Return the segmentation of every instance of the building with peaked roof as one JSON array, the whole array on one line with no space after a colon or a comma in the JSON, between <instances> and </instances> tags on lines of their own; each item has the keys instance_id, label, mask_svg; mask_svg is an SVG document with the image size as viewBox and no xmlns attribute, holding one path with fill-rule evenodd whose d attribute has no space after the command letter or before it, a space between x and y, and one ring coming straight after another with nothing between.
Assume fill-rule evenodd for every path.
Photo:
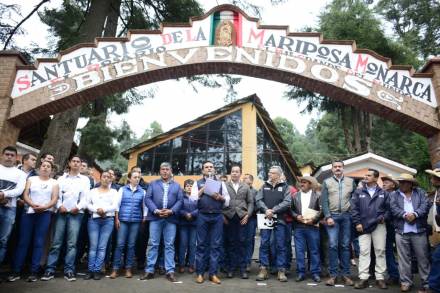
<instances>
[{"instance_id":1,"label":"building with peaked roof","mask_svg":"<svg viewBox=\"0 0 440 293\"><path fill-rule=\"evenodd\" d=\"M370 168L377 169L380 173L380 177L390 174L397 178L402 173L408 173L413 175L417 174L417 170L409 167L401 163L383 157L370 152L365 153L341 160L344 162L344 174L349 177L359 180L361 180ZM316 168L312 175L320 182L331 176L331 163L327 163ZM380 184L381 180L379 180Z\"/></svg>"},{"instance_id":2,"label":"building with peaked roof","mask_svg":"<svg viewBox=\"0 0 440 293\"><path fill-rule=\"evenodd\" d=\"M202 163L207 160L213 161L217 174L228 174L232 164L241 164L243 173L250 173L257 179L256 186L260 184L262 180L266 180L268 168L273 165L280 165L285 173L288 182L292 184L296 182L296 177L301 175L296 163L259 98L255 94L236 101L168 131L126 150L121 154L128 159L128 170L137 165L141 168L146 182L158 178L160 164L166 161L172 164L175 180L182 184L185 179L200 179Z\"/></svg>"}]
</instances>

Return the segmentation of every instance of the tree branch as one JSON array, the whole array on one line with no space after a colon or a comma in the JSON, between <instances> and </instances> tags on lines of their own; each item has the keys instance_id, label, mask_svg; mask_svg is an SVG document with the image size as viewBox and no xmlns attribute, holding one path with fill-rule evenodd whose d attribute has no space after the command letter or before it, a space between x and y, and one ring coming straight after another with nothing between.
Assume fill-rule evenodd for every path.
<instances>
[{"instance_id":1,"label":"tree branch","mask_svg":"<svg viewBox=\"0 0 440 293\"><path fill-rule=\"evenodd\" d=\"M4 45L3 50L7 50L6 49L12 38L12 37L21 25L35 13L43 4L50 1L51 0L42 0L39 4L35 6L33 10L15 26L13 30L11 31L9 36Z\"/></svg>"}]
</instances>

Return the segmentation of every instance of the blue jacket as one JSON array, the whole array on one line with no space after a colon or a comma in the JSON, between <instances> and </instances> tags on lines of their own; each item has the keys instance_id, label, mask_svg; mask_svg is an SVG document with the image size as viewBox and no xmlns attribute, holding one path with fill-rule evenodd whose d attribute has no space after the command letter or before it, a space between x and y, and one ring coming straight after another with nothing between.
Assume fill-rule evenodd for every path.
<instances>
[{"instance_id":1,"label":"blue jacket","mask_svg":"<svg viewBox=\"0 0 440 293\"><path fill-rule=\"evenodd\" d=\"M145 191L138 185L134 193L131 189L129 184L121 187L122 191L122 195L119 210L118 217L120 221L133 222L141 222L143 218L143 203L145 195Z\"/></svg>"},{"instance_id":2,"label":"blue jacket","mask_svg":"<svg viewBox=\"0 0 440 293\"><path fill-rule=\"evenodd\" d=\"M426 196L426 192L420 188L414 188L411 200L412 202L414 211L416 214L415 224L417 225L417 229L418 233L425 232L427 229L427 218L429 210L428 207L428 201ZM393 221L394 227L397 233L403 234L404 230L404 225L405 221L404 216L405 213L404 208L404 199L399 190L392 192L390 198L390 204L391 212L393 217Z\"/></svg>"},{"instance_id":3,"label":"blue jacket","mask_svg":"<svg viewBox=\"0 0 440 293\"><path fill-rule=\"evenodd\" d=\"M388 215L388 193L378 186L376 188L375 192L371 198L366 186L362 188L356 189L352 195L351 201L350 201L352 221L354 226L361 224L363 228L363 234L367 234L373 232L381 221L387 219Z\"/></svg>"},{"instance_id":4,"label":"blue jacket","mask_svg":"<svg viewBox=\"0 0 440 293\"><path fill-rule=\"evenodd\" d=\"M162 219L154 213L155 210L163 208L163 193L164 191L162 178L157 180L153 181L149 184L145 198L145 203L149 211L147 216L147 220L153 221L157 220ZM173 181L170 181L169 184L167 208L172 210L173 214L167 218L163 218L166 220L178 224L178 216L183 203L183 193L182 189L179 184Z\"/></svg>"},{"instance_id":5,"label":"blue jacket","mask_svg":"<svg viewBox=\"0 0 440 293\"><path fill-rule=\"evenodd\" d=\"M182 225L187 226L196 226L197 222L196 220L198 215L197 201L192 199L185 195L183 198L183 205L181 209L179 214L180 214L179 224ZM185 217L186 213L190 213L192 217L192 221L188 221Z\"/></svg>"}]
</instances>

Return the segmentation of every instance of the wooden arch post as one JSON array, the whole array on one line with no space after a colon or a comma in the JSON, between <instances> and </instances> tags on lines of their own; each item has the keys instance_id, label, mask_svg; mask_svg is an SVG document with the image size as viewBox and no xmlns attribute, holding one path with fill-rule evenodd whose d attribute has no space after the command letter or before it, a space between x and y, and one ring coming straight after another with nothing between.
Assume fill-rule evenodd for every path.
<instances>
[{"instance_id":1,"label":"wooden arch post","mask_svg":"<svg viewBox=\"0 0 440 293\"><path fill-rule=\"evenodd\" d=\"M422 70L422 72L431 73L433 74L432 78L432 82L437 99L437 104L438 102L440 106L440 58L433 58L428 61ZM434 168L440 168L440 131L434 135L428 138L428 144L431 163ZM437 107L437 112L440 120L440 107Z\"/></svg>"},{"instance_id":2,"label":"wooden arch post","mask_svg":"<svg viewBox=\"0 0 440 293\"><path fill-rule=\"evenodd\" d=\"M26 63L25 59L17 52L13 51L0 51L0 152L5 147L10 145L15 146L19 135L20 129L11 123L8 119L13 102L11 96L11 91L13 87L17 71L16 67L20 65L25 65Z\"/></svg>"}]
</instances>

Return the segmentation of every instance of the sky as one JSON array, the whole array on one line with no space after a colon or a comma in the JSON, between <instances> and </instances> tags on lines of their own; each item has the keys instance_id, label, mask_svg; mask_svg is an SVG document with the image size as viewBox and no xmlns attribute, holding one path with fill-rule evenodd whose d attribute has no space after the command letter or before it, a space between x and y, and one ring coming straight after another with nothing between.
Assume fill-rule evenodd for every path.
<instances>
[{"instance_id":1,"label":"sky","mask_svg":"<svg viewBox=\"0 0 440 293\"><path fill-rule=\"evenodd\" d=\"M125 119L139 138L154 120L161 124L164 131L168 130L187 122L225 105L226 87L215 89L197 86L197 93L185 78L178 81L174 80L164 81L140 87L140 91L149 90L154 91L154 99L145 99L142 105L131 106L127 114L118 115L114 114L109 116L111 124L116 127ZM236 86L237 98L245 97L255 93L260 99L272 118L280 116L289 119L300 132L304 133L310 120L318 117L319 113L304 114L300 113L304 106L288 100L282 96L288 85L272 81L242 76L241 82ZM250 2L261 7L261 23L269 25L288 25L291 31L296 31L305 26L317 26L317 17L329 0L314 0L305 2L298 0L287 0L277 5L271 5L269 0L256 0ZM48 27L41 23L38 16L34 14L24 25L25 35L17 37L13 40L20 46L28 46L32 41L42 46L47 46ZM217 0L198 0L206 12L217 5L232 2ZM22 2L21 9L23 16L27 15L40 0L27 0ZM62 1L58 0L53 0L39 9L59 7ZM77 128L83 127L87 120L81 119ZM17 1L5 0L0 0L0 2L10 4ZM20 16L13 16L17 20L21 20Z\"/></svg>"}]
</instances>

